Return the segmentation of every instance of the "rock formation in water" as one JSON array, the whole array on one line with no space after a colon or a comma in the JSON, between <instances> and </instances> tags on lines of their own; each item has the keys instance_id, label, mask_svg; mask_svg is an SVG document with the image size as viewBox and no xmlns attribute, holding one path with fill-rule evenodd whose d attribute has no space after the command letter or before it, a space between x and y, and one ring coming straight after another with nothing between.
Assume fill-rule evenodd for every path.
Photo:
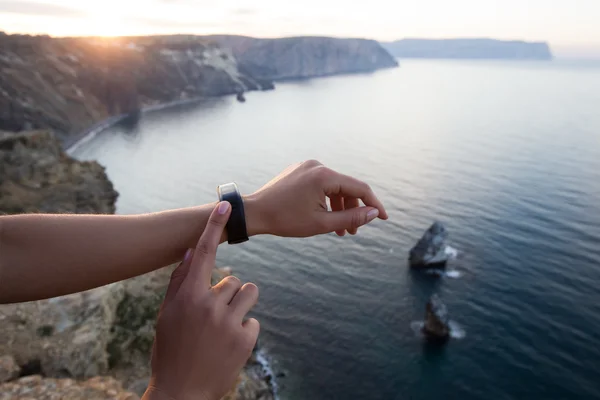
<instances>
[{"instance_id":1,"label":"rock formation in water","mask_svg":"<svg viewBox=\"0 0 600 400\"><path fill-rule=\"evenodd\" d=\"M449 318L446 306L442 302L437 295L433 294L431 297L426 306L425 321L422 330L426 338L434 341L439 340L443 341L448 339L450 334L449 322Z\"/></svg>"},{"instance_id":2,"label":"rock formation in water","mask_svg":"<svg viewBox=\"0 0 600 400\"><path fill-rule=\"evenodd\" d=\"M415 246L410 250L409 257L409 262L412 267L441 267L445 265L448 259L448 255L446 253L446 246L445 241L448 235L446 230L442 223L436 221L425 233Z\"/></svg>"},{"instance_id":3,"label":"rock formation in water","mask_svg":"<svg viewBox=\"0 0 600 400\"><path fill-rule=\"evenodd\" d=\"M274 80L299 79L347 73L370 72L384 68L398 67L397 61L384 49L376 41L364 39L347 39L324 37L292 37L272 39L261 39L241 36L225 35L209 36L223 46L232 49L234 55L238 61L241 69L261 78Z\"/></svg>"},{"instance_id":4,"label":"rock formation in water","mask_svg":"<svg viewBox=\"0 0 600 400\"><path fill-rule=\"evenodd\" d=\"M103 167L96 162L83 162L75 160L64 153L58 140L49 131L34 131L15 134L0 132L0 214L35 213L114 213L117 194L108 178Z\"/></svg>"},{"instance_id":5,"label":"rock formation in water","mask_svg":"<svg viewBox=\"0 0 600 400\"><path fill-rule=\"evenodd\" d=\"M551 60L553 57L548 44L543 42L507 41L481 38L483 39L404 39L393 42L381 43L393 56L403 58L426 58L449 59L496 59L519 60Z\"/></svg>"},{"instance_id":6,"label":"rock formation in water","mask_svg":"<svg viewBox=\"0 0 600 400\"><path fill-rule=\"evenodd\" d=\"M258 79L241 72L231 52L200 37L180 36L120 38L52 38L44 36L12 35L0 34L0 129L11 131L34 129L52 129L63 141L110 116L137 112L141 107L205 96L232 94L242 91L274 88L271 81Z\"/></svg>"}]
</instances>

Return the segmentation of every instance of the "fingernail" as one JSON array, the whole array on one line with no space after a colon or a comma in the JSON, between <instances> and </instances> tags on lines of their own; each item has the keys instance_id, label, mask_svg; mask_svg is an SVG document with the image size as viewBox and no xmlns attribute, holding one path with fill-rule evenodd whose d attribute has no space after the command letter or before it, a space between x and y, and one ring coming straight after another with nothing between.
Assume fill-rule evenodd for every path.
<instances>
[{"instance_id":1,"label":"fingernail","mask_svg":"<svg viewBox=\"0 0 600 400\"><path fill-rule=\"evenodd\" d=\"M379 210L377 209L371 209L367 214L367 219L369 222L376 218L379 214Z\"/></svg>"},{"instance_id":2,"label":"fingernail","mask_svg":"<svg viewBox=\"0 0 600 400\"><path fill-rule=\"evenodd\" d=\"M226 213L229 209L230 205L230 203L225 201L223 202L221 202L218 207L218 213L222 215Z\"/></svg>"},{"instance_id":3,"label":"fingernail","mask_svg":"<svg viewBox=\"0 0 600 400\"><path fill-rule=\"evenodd\" d=\"M188 263L190 260L192 252L192 249L188 248L184 256L183 263Z\"/></svg>"}]
</instances>

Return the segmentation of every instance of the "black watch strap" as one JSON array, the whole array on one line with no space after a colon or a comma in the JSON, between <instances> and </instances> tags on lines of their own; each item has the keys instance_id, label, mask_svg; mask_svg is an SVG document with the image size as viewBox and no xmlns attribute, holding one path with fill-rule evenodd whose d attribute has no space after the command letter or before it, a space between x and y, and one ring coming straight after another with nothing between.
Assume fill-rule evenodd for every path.
<instances>
[{"instance_id":1,"label":"black watch strap","mask_svg":"<svg viewBox=\"0 0 600 400\"><path fill-rule=\"evenodd\" d=\"M230 203L232 208L230 217L226 225L226 228L229 244L236 244L244 242L248 240L243 200L235 182L222 185L218 186L217 190L220 201L226 201Z\"/></svg>"}]
</instances>

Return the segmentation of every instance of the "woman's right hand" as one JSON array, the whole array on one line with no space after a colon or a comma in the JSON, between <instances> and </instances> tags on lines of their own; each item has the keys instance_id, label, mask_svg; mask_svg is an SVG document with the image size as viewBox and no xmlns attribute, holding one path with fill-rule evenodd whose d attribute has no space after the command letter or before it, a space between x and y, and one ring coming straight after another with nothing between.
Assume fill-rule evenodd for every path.
<instances>
[{"instance_id":1,"label":"woman's right hand","mask_svg":"<svg viewBox=\"0 0 600 400\"><path fill-rule=\"evenodd\" d=\"M206 227L195 249L187 252L184 260L173 273L163 304L159 312L156 335L152 357L152 378L143 400L216 400L221 398L232 388L242 368L249 358L256 343L259 332L259 322L252 318L245 320L247 314L258 301L258 289L254 284L248 283L242 285L238 278L229 276L211 288L211 278L217 250L223 230L231 212L231 206L226 202L220 202L213 211Z\"/></svg>"}]
</instances>

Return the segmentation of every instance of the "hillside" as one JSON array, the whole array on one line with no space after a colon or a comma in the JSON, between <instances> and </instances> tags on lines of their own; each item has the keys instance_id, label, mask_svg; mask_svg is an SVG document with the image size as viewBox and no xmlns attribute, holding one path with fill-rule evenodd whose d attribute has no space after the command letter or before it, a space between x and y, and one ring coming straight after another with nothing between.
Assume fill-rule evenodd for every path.
<instances>
[{"instance_id":1,"label":"hillside","mask_svg":"<svg viewBox=\"0 0 600 400\"><path fill-rule=\"evenodd\" d=\"M364 39L345 39L325 37L292 37L272 39L260 39L241 36L220 35L207 37L225 47L230 48L242 67L248 68L256 76L266 79L278 80L311 78L338 74L351 73L370 72L380 69L399 66L397 61L384 49L376 41Z\"/></svg>"},{"instance_id":2,"label":"hillside","mask_svg":"<svg viewBox=\"0 0 600 400\"><path fill-rule=\"evenodd\" d=\"M553 58L549 45L543 42L507 41L491 39L404 39L380 44L394 56L401 58L428 58L451 59L497 59L520 60L549 60Z\"/></svg>"}]
</instances>

